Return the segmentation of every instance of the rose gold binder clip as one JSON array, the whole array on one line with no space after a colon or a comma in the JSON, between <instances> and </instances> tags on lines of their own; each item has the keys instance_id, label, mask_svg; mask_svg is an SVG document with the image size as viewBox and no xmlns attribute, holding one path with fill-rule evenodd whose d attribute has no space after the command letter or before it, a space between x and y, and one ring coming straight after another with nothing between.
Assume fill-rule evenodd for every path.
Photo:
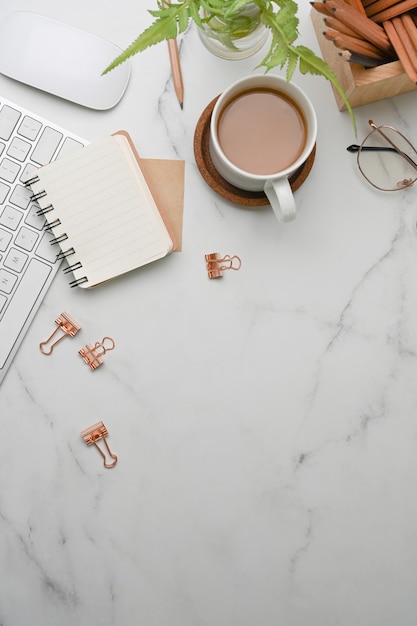
<instances>
[{"instance_id":1,"label":"rose gold binder clip","mask_svg":"<svg viewBox=\"0 0 417 626\"><path fill-rule=\"evenodd\" d=\"M47 340L44 341L39 344L39 348L43 354L47 355L51 354L55 346L67 336L74 337L76 333L80 330L81 326L65 312L64 312L56 318L55 322L57 325L57 327ZM45 348L51 341L57 333L61 333L61 335L55 342L50 345L49 350Z\"/></svg>"},{"instance_id":2,"label":"rose gold binder clip","mask_svg":"<svg viewBox=\"0 0 417 626\"><path fill-rule=\"evenodd\" d=\"M108 431L102 421L100 421L81 432L81 435L87 445L94 445L104 459L104 465L106 468L110 468L114 467L118 460L117 455L113 454L110 449L106 439L108 435ZM107 455L97 443L102 440L109 456L114 460L112 461L107 461Z\"/></svg>"},{"instance_id":3,"label":"rose gold binder clip","mask_svg":"<svg viewBox=\"0 0 417 626\"><path fill-rule=\"evenodd\" d=\"M236 270L240 269L241 265L241 259L236 255L232 256L228 255L221 257L219 253L205 254L206 263L206 267L208 271L208 275L210 279L222 277L223 275L223 271L231 269Z\"/></svg>"},{"instance_id":4,"label":"rose gold binder clip","mask_svg":"<svg viewBox=\"0 0 417 626\"><path fill-rule=\"evenodd\" d=\"M96 342L94 345L88 344L79 350L79 354L83 357L84 362L93 370L97 369L103 362L102 358L106 352L114 349L115 345L114 340L110 337L105 336L101 342ZM107 346L105 345L107 341Z\"/></svg>"}]
</instances>

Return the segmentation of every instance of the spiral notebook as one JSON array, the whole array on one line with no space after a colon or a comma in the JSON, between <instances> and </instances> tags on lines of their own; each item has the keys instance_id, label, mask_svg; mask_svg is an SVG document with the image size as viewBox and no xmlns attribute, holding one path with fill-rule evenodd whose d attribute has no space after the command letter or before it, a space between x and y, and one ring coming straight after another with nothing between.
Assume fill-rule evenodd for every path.
<instances>
[{"instance_id":1,"label":"spiral notebook","mask_svg":"<svg viewBox=\"0 0 417 626\"><path fill-rule=\"evenodd\" d=\"M37 201L46 220L45 229L50 231L53 236L51 243L60 246L59 258L67 258L69 264L64 271L74 274L69 286L90 288L166 256L179 247L170 224L170 220L156 193L151 192L149 172L139 158L128 134L121 131L91 144L39 169L35 178L28 182L33 192L33 199Z\"/></svg>"}]
</instances>

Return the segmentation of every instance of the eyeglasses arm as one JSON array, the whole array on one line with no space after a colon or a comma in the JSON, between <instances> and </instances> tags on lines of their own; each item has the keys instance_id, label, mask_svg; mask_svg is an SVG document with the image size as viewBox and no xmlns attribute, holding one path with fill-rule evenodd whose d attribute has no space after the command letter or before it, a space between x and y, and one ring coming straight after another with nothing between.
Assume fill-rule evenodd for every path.
<instances>
[{"instance_id":1,"label":"eyeglasses arm","mask_svg":"<svg viewBox=\"0 0 417 626\"><path fill-rule=\"evenodd\" d=\"M393 152L397 153L402 156L417 170L417 164L405 153L395 148L386 146L386 147L380 146L382 147L374 146L362 146L355 144L353 144L347 147L347 151L353 153L357 153L361 150L362 151L389 152Z\"/></svg>"},{"instance_id":2,"label":"eyeglasses arm","mask_svg":"<svg viewBox=\"0 0 417 626\"><path fill-rule=\"evenodd\" d=\"M364 151L380 151L397 152L394 148L390 147L366 146L360 147L362 146L355 144L353 144L347 147L347 151L351 152L352 153L356 153L360 151L361 149Z\"/></svg>"}]
</instances>

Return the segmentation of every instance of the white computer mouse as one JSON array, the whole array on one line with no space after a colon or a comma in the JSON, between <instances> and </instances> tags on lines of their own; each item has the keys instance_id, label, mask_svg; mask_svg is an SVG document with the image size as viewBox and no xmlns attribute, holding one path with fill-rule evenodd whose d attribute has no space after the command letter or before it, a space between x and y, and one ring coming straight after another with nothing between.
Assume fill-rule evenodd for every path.
<instances>
[{"instance_id":1,"label":"white computer mouse","mask_svg":"<svg viewBox=\"0 0 417 626\"><path fill-rule=\"evenodd\" d=\"M123 96L130 77L130 66L126 62L102 77L103 70L122 52L120 48L107 40L65 23L34 12L19 11L8 15L0 25L0 73L23 83L89 108L100 110L106 110L115 106Z\"/></svg>"}]
</instances>

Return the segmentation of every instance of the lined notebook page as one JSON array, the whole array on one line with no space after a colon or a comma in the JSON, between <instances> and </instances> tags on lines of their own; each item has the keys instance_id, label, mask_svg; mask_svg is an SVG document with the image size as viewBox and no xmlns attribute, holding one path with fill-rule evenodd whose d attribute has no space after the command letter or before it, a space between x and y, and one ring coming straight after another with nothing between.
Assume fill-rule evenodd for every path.
<instances>
[{"instance_id":1,"label":"lined notebook page","mask_svg":"<svg viewBox=\"0 0 417 626\"><path fill-rule=\"evenodd\" d=\"M173 244L147 184L124 135L114 135L89 145L40 169L38 174L39 180L31 186L35 194L43 190L47 195L38 201L42 209L52 204L54 210L46 214L49 223L60 221L52 230L55 237L60 237L64 232L68 238L60 244L63 251L73 248L76 252L67 259L71 266L80 261L82 268L72 271L76 280L88 279L79 286L90 287L119 275L166 256L173 249Z\"/></svg>"}]
</instances>

